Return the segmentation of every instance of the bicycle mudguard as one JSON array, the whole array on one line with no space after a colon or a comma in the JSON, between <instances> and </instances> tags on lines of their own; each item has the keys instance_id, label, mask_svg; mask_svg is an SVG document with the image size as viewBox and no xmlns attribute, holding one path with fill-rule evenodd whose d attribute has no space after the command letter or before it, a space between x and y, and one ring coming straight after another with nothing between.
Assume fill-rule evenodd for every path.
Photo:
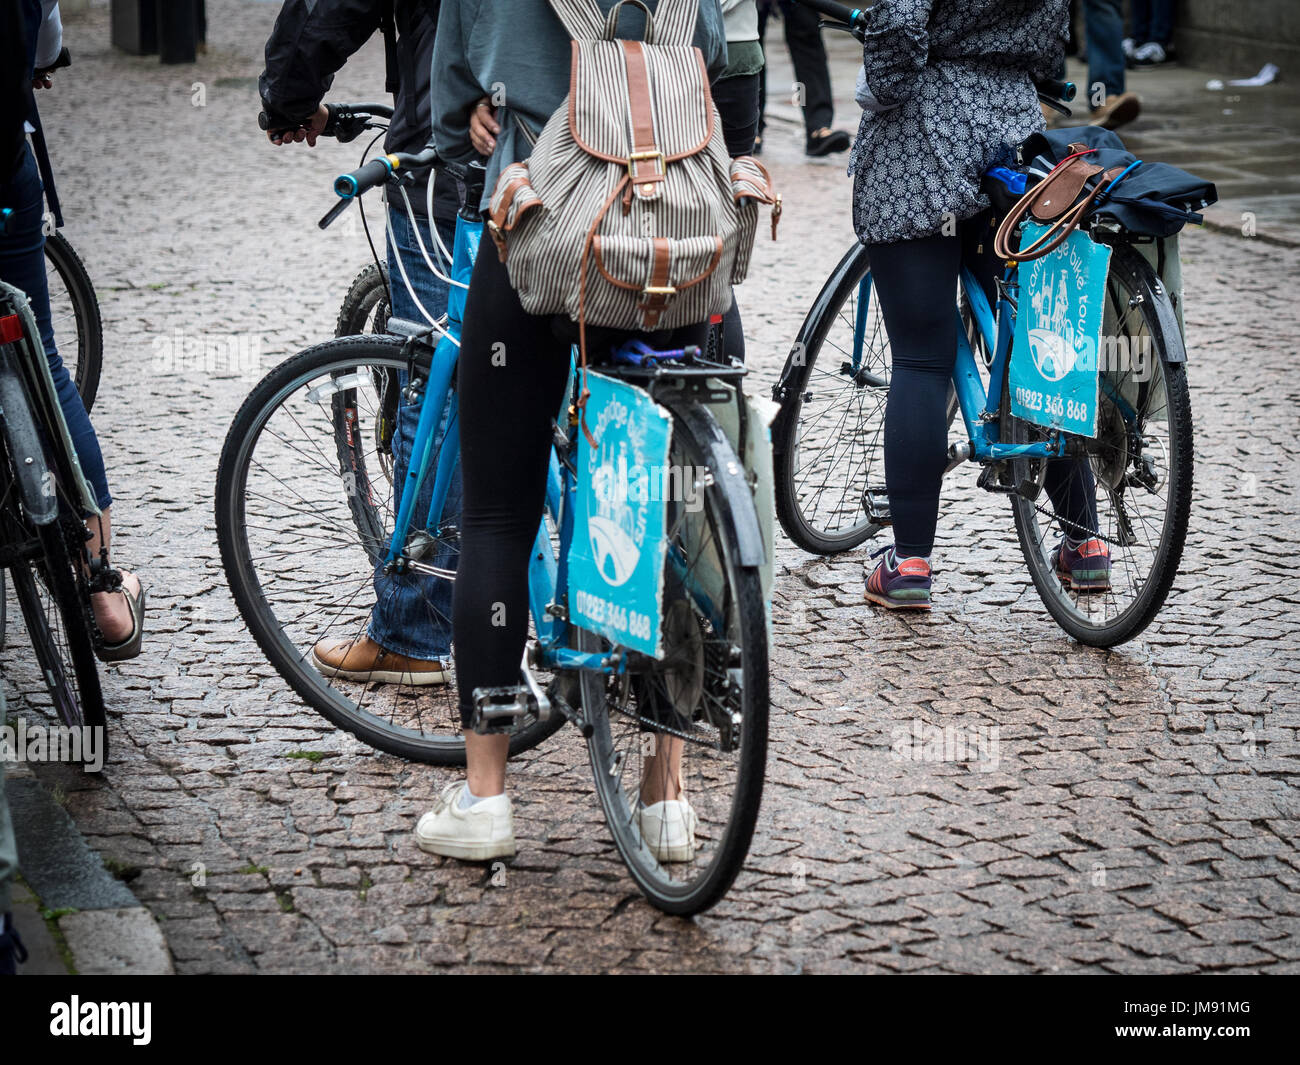
<instances>
[{"instance_id":1,"label":"bicycle mudguard","mask_svg":"<svg viewBox=\"0 0 1300 1065\"><path fill-rule=\"evenodd\" d=\"M53 480L46 464L40 438L19 370L14 344L2 344L0 348L0 425L25 514L35 525L50 525L58 516L57 492L49 490Z\"/></svg>"},{"instance_id":2,"label":"bicycle mudguard","mask_svg":"<svg viewBox=\"0 0 1300 1065\"><path fill-rule=\"evenodd\" d=\"M1157 274L1155 266L1135 247L1116 242L1110 266L1111 271L1122 275L1131 292L1141 292L1153 307L1155 317L1153 342L1157 350L1164 352L1169 363L1186 363L1186 352L1182 330L1166 285Z\"/></svg>"},{"instance_id":3,"label":"bicycle mudguard","mask_svg":"<svg viewBox=\"0 0 1300 1065\"><path fill-rule=\"evenodd\" d=\"M761 568L769 561L753 496L745 476L745 471L723 427L708 409L689 401L678 404L669 397L661 396L660 401L674 410L691 427L699 443L706 451L707 460L714 477L714 486L728 499L733 517L738 548L738 561L741 566Z\"/></svg>"},{"instance_id":4,"label":"bicycle mudguard","mask_svg":"<svg viewBox=\"0 0 1300 1065\"><path fill-rule=\"evenodd\" d=\"M69 432L29 300L20 289L0 281L0 316L17 315L22 319L24 336L7 346L15 354L11 364L26 384L31 413L35 420L47 430L53 447L56 465L65 464L61 471L63 481L80 513L97 515L101 513L96 497L83 474L75 448Z\"/></svg>"}]
</instances>

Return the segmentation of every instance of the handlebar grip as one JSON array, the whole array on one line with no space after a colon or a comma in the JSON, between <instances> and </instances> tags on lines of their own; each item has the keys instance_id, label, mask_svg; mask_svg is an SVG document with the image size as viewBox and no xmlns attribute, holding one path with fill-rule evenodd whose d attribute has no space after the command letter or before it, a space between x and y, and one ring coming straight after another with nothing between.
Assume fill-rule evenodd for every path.
<instances>
[{"instance_id":1,"label":"handlebar grip","mask_svg":"<svg viewBox=\"0 0 1300 1065\"><path fill-rule=\"evenodd\" d=\"M1077 87L1073 82L1050 79L1045 79L1038 82L1036 86L1039 91L1048 96L1066 102L1074 101L1077 93Z\"/></svg>"},{"instance_id":2,"label":"handlebar grip","mask_svg":"<svg viewBox=\"0 0 1300 1065\"><path fill-rule=\"evenodd\" d=\"M829 0L795 0L801 5L817 11L829 18L855 29L865 27L865 16L861 8L851 7Z\"/></svg>"},{"instance_id":3,"label":"handlebar grip","mask_svg":"<svg viewBox=\"0 0 1300 1065\"><path fill-rule=\"evenodd\" d=\"M385 156L370 161L358 169L337 178L334 185L335 193L343 199L350 199L360 195L370 189L386 183L393 172L393 167Z\"/></svg>"}]
</instances>

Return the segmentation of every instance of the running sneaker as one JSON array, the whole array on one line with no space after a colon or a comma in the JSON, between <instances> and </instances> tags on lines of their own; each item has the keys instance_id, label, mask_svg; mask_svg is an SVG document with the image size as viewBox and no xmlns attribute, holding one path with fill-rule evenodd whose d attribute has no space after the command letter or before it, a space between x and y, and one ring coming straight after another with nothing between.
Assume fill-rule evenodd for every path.
<instances>
[{"instance_id":1,"label":"running sneaker","mask_svg":"<svg viewBox=\"0 0 1300 1065\"><path fill-rule=\"evenodd\" d=\"M1103 541L1094 538L1075 545L1065 538L1053 553L1052 561L1057 576L1070 590L1083 593L1108 591L1111 587L1111 560L1108 547Z\"/></svg>"},{"instance_id":2,"label":"running sneaker","mask_svg":"<svg viewBox=\"0 0 1300 1065\"><path fill-rule=\"evenodd\" d=\"M930 610L931 605L931 566L922 558L909 558L897 560L892 545L874 552L872 558L883 556L865 582L865 599L888 609Z\"/></svg>"}]
</instances>

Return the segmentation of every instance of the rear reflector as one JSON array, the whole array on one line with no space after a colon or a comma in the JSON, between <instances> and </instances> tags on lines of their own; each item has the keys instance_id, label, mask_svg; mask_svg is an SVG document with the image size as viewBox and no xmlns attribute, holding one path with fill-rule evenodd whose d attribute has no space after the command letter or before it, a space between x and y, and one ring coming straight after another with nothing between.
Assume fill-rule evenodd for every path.
<instances>
[{"instance_id":1,"label":"rear reflector","mask_svg":"<svg viewBox=\"0 0 1300 1065\"><path fill-rule=\"evenodd\" d=\"M0 316L0 343L13 343L23 338L23 326L21 317L17 315Z\"/></svg>"}]
</instances>

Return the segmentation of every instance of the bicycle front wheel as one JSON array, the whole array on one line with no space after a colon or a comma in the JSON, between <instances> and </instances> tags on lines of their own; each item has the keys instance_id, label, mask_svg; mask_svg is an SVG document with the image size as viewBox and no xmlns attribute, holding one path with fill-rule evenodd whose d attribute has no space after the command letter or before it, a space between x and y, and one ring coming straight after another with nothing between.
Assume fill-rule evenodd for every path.
<instances>
[{"instance_id":1,"label":"bicycle front wheel","mask_svg":"<svg viewBox=\"0 0 1300 1065\"><path fill-rule=\"evenodd\" d=\"M1115 246L1106 289L1100 392L1096 438L1079 440L1086 452L1075 467L1080 489L1095 502L1096 520L1085 523L1058 512L1049 492L1042 490L1050 473L1044 460L1018 460L1012 463L1014 485L1033 487L1011 497L1020 546L1039 594L1055 621L1073 638L1090 646L1113 647L1138 635L1161 609L1178 570L1189 521L1193 474L1193 431L1182 336L1168 294L1148 263L1129 246ZM1110 553L1110 577L1092 587L1080 587L1053 564L1063 536L1082 541L1101 539ZM1045 430L1010 416L1004 387L1002 423L1014 443L1045 440Z\"/></svg>"},{"instance_id":2,"label":"bicycle front wheel","mask_svg":"<svg viewBox=\"0 0 1300 1065\"><path fill-rule=\"evenodd\" d=\"M715 904L731 886L747 855L760 807L766 756L769 702L766 615L758 567L741 565L732 498L719 482L723 471L738 465L729 443L706 408L669 404L674 419L671 463L692 486L692 494L670 504L662 615L664 654L660 661L634 655L634 667L620 676L580 673L582 708L592 732L587 740L595 784L614 843L636 883L655 906L672 914L693 915ZM657 801L678 792L690 803L693 840L683 839L680 824L653 816ZM609 651L609 645L588 631L576 630L580 649Z\"/></svg>"},{"instance_id":3,"label":"bicycle front wheel","mask_svg":"<svg viewBox=\"0 0 1300 1065\"><path fill-rule=\"evenodd\" d=\"M451 597L456 549L454 537L426 539L406 576L382 573L395 522L394 490L388 478L388 384L409 367L402 338L369 336L337 339L306 350L277 367L258 384L235 417L222 452L215 495L218 541L228 582L248 628L271 663L297 693L328 720L377 749L418 761L447 765L465 764L451 643ZM388 629L440 643L441 678L379 663L369 672L327 676L318 665L316 646L323 641L352 640L368 633L378 605ZM556 714L550 722L526 721L511 738L512 753L537 744L563 721ZM416 370L429 371L427 354Z\"/></svg>"},{"instance_id":4,"label":"bicycle front wheel","mask_svg":"<svg viewBox=\"0 0 1300 1065\"><path fill-rule=\"evenodd\" d=\"M97 394L102 370L103 338L101 313L91 279L79 256L62 234L55 232L48 235L45 242L45 252L48 264L49 297L53 328L60 355L81 396L85 409L90 412ZM75 348L71 345L70 337L75 337Z\"/></svg>"}]
</instances>

